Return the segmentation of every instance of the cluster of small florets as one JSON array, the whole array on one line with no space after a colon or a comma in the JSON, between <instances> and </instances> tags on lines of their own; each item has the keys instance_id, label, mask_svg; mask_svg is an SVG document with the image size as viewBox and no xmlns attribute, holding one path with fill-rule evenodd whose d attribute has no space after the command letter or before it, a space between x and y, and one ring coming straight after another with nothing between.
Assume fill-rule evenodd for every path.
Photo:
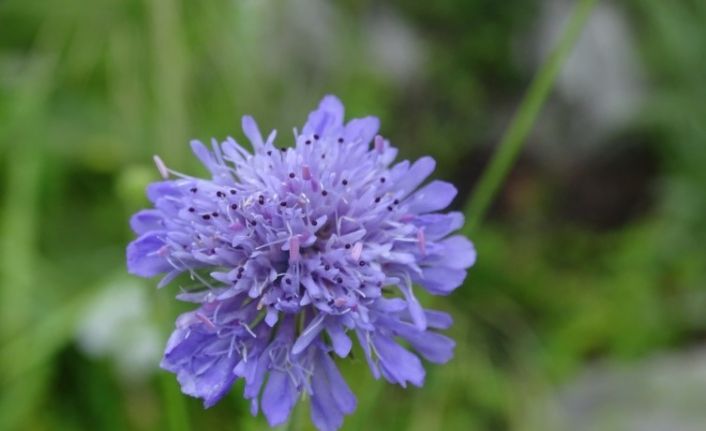
<instances>
[{"instance_id":1,"label":"cluster of small florets","mask_svg":"<svg viewBox=\"0 0 706 431\"><path fill-rule=\"evenodd\" d=\"M454 342L434 330L447 328L452 322L446 313L422 309L411 287L416 283L432 294L446 295L461 284L475 259L474 248L465 237L451 234L464 224L461 213L437 213L449 205L456 193L454 186L438 180L418 188L435 167L433 159L425 157L412 164L404 161L393 165L397 150L378 134L379 121L373 116L344 122L342 103L329 95L309 117L301 133L295 129L295 146L288 148L274 147L275 131L264 140L252 117L243 117L243 129L254 150L252 154L230 138L209 150L201 142L192 142L192 150L211 173L211 179L197 179L168 169L157 156L155 160L164 180L148 186L147 195L155 207L135 213L130 224L139 237L127 247L128 271L146 277L164 274L160 288L184 273L192 278L178 298L199 304L198 308L179 317L165 351L162 367L175 373L185 393L203 399L206 406L214 405L240 377L245 380L244 396L250 400L253 415L261 407L271 426L285 422L302 392L310 395L312 421L321 431L340 428L344 416L355 410L356 400L338 370L332 356L349 357L353 336L358 340L374 376L402 385L422 386L425 372L419 357L396 342L399 337L429 362L444 363L452 357Z\"/></svg>"}]
</instances>

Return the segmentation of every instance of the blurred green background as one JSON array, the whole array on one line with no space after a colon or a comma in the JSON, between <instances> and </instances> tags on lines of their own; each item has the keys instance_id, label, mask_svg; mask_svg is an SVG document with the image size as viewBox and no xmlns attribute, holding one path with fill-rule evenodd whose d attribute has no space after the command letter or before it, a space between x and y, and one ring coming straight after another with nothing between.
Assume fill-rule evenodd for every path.
<instances>
[{"instance_id":1,"label":"blurred green background","mask_svg":"<svg viewBox=\"0 0 706 431\"><path fill-rule=\"evenodd\" d=\"M126 221L132 212L147 205L143 187L158 177L150 157L157 152L175 170L203 174L188 152L188 139L242 138L239 116L252 113L265 131L277 127L282 145L324 93L338 94L351 115L378 114L384 132L408 159L430 154L439 161L436 176L456 183L460 191L454 207L462 209L539 65L545 60L575 2L567 0L394 0L390 1L260 0L98 0L1 0L0 11L0 430L265 430L265 419L249 417L240 384L218 406L204 411L199 402L181 395L173 376L158 369L159 354L179 310L172 287L157 292L154 283L127 276L123 249L132 236ZM706 25L706 1L602 0L594 10L521 154L485 221L471 235L480 256L465 285L448 298L423 298L424 304L449 311L456 321L451 333L458 343L455 359L445 366L429 366L425 388L404 390L372 379L363 360L342 366L359 402L359 409L344 422L346 430L706 430ZM293 429L312 429L303 412Z\"/></svg>"}]
</instances>

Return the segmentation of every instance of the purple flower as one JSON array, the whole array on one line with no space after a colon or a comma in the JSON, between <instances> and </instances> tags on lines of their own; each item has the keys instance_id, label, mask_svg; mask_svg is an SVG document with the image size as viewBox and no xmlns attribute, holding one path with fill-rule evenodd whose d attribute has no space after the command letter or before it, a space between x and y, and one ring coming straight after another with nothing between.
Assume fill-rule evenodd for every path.
<instances>
[{"instance_id":1,"label":"purple flower","mask_svg":"<svg viewBox=\"0 0 706 431\"><path fill-rule=\"evenodd\" d=\"M421 186L435 167L435 161L427 156L411 164L407 161L393 164L397 150L378 134L379 121L374 116L344 122L344 108L337 98L327 95L308 119L301 132L294 130L295 147L275 148L275 131L264 140L253 118L243 117L242 127L254 150L252 154L230 138L220 144L214 142L210 151L199 141L192 142L192 150L211 173L212 179L195 178L170 170L155 156L163 181L151 184L146 191L155 208L137 212L130 223L138 236L127 248L128 271L145 278L164 273L160 288L184 273L193 281L177 298L199 304L198 309L180 316L165 352L161 367L175 373L185 394L202 398L206 407L216 404L240 377L245 381L244 397L250 400L253 416L261 409L272 427L285 422L301 394L311 397L311 418L319 430L337 430L357 403L331 356L349 357L353 337L359 341L373 375L401 385L422 386L425 373L420 357L438 364L451 359L455 342L436 331L450 327L451 318L443 312L422 309L411 288L416 283L434 295L447 295L463 282L468 268L475 262L475 250L466 237L452 234L464 224L461 213L442 213L457 193L451 184L437 180ZM416 353L400 345L397 340L403 339Z\"/></svg>"}]
</instances>

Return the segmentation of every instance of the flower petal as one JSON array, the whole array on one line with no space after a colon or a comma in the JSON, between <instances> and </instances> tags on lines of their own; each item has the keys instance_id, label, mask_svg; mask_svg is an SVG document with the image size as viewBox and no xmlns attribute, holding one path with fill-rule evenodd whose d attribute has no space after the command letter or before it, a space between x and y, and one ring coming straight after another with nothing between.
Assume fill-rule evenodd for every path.
<instances>
[{"instance_id":1,"label":"flower petal","mask_svg":"<svg viewBox=\"0 0 706 431\"><path fill-rule=\"evenodd\" d=\"M476 251L472 243L464 236L460 235L456 235L448 238L440 242L442 250L437 259L439 266L442 266L454 269L466 269L470 267L475 263L476 257Z\"/></svg>"},{"instance_id":2,"label":"flower petal","mask_svg":"<svg viewBox=\"0 0 706 431\"><path fill-rule=\"evenodd\" d=\"M282 424L287 420L296 401L297 391L288 375L283 372L275 370L271 372L262 396L262 409L269 423L272 427Z\"/></svg>"},{"instance_id":3,"label":"flower petal","mask_svg":"<svg viewBox=\"0 0 706 431\"><path fill-rule=\"evenodd\" d=\"M351 339L347 336L341 325L334 324L327 327L327 332L331 339L334 350L337 355L341 357L345 357L349 354L352 347L352 343Z\"/></svg>"},{"instance_id":4,"label":"flower petal","mask_svg":"<svg viewBox=\"0 0 706 431\"><path fill-rule=\"evenodd\" d=\"M415 162L404 175L401 180L396 183L396 188L403 198L413 191L435 170L436 163L432 157L422 157Z\"/></svg>"},{"instance_id":5,"label":"flower petal","mask_svg":"<svg viewBox=\"0 0 706 431\"><path fill-rule=\"evenodd\" d=\"M427 213L437 211L446 208L451 202L457 194L457 190L452 184L443 181L435 180L425 186L414 193L407 201L409 211L418 214Z\"/></svg>"},{"instance_id":6,"label":"flower petal","mask_svg":"<svg viewBox=\"0 0 706 431\"><path fill-rule=\"evenodd\" d=\"M130 220L130 225L133 231L139 235L141 235L149 231L156 230L160 230L164 228L162 215L160 211L152 209L148 209L146 210L142 210L133 215Z\"/></svg>"},{"instance_id":7,"label":"flower petal","mask_svg":"<svg viewBox=\"0 0 706 431\"><path fill-rule=\"evenodd\" d=\"M421 277L416 276L412 277L414 281L422 285L425 289L431 293L439 295L446 295L450 293L456 288L462 284L467 274L465 270L434 266L423 269Z\"/></svg>"},{"instance_id":8,"label":"flower petal","mask_svg":"<svg viewBox=\"0 0 706 431\"><path fill-rule=\"evenodd\" d=\"M263 139L257 124L253 117L247 115L242 117L242 129L246 136L250 141L254 149L257 150L264 146Z\"/></svg>"},{"instance_id":9,"label":"flower petal","mask_svg":"<svg viewBox=\"0 0 706 431\"><path fill-rule=\"evenodd\" d=\"M159 252L165 244L158 236L162 233L153 231L145 234L129 244L127 248L127 262L128 272L132 274L144 277L151 277L168 271L173 268L166 259Z\"/></svg>"},{"instance_id":10,"label":"flower petal","mask_svg":"<svg viewBox=\"0 0 706 431\"><path fill-rule=\"evenodd\" d=\"M390 382L400 384L403 388L409 382L416 386L421 387L424 381L425 371L418 357L407 350L389 338L379 334L375 334L372 339L380 359L380 363L383 376Z\"/></svg>"},{"instance_id":11,"label":"flower petal","mask_svg":"<svg viewBox=\"0 0 706 431\"><path fill-rule=\"evenodd\" d=\"M320 431L334 431L341 427L344 414L351 413L355 410L356 400L331 358L324 352L320 350L317 352L315 372L312 376L311 417L313 422Z\"/></svg>"},{"instance_id":12,"label":"flower petal","mask_svg":"<svg viewBox=\"0 0 706 431\"><path fill-rule=\"evenodd\" d=\"M321 312L318 316L313 319L310 323L302 332L299 337L294 344L292 348L292 354L296 355L300 353L309 346L314 339L318 336L324 327L324 319L326 315Z\"/></svg>"},{"instance_id":13,"label":"flower petal","mask_svg":"<svg viewBox=\"0 0 706 431\"><path fill-rule=\"evenodd\" d=\"M337 97L330 95L326 95L321 101L317 109L309 114L309 116L302 130L303 134L308 135L317 134L322 136L332 129L341 127L343 125L344 109L343 105Z\"/></svg>"},{"instance_id":14,"label":"flower petal","mask_svg":"<svg viewBox=\"0 0 706 431\"><path fill-rule=\"evenodd\" d=\"M344 137L347 142L359 142L364 145L369 144L377 133L380 125L379 119L375 117L370 116L359 119L353 119L345 126L344 133Z\"/></svg>"}]
</instances>

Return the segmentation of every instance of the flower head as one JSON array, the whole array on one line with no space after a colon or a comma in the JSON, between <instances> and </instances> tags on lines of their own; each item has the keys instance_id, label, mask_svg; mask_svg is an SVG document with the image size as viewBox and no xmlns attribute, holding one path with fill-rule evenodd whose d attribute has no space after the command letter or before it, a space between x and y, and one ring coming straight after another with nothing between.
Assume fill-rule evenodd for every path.
<instances>
[{"instance_id":1,"label":"flower head","mask_svg":"<svg viewBox=\"0 0 706 431\"><path fill-rule=\"evenodd\" d=\"M181 293L177 298L199 304L198 309L180 316L165 352L161 367L175 373L185 393L202 399L207 407L216 403L240 377L245 381L244 396L250 400L253 415L261 407L271 426L285 422L301 393L310 395L312 421L321 430L339 429L345 415L355 410L356 400L340 374L331 356L348 357L355 337L359 341L373 375L401 385L423 385L425 372L418 355L435 364L450 360L455 342L436 331L452 324L447 313L422 309L411 288L416 283L434 295L447 295L461 284L475 259L474 247L465 237L452 234L464 224L461 213L438 213L449 205L457 192L451 184L437 180L421 186L436 166L432 158L424 157L412 164L406 161L393 164L397 150L378 134L379 121L374 116L344 122L344 108L336 97L326 96L300 131L294 130L295 145L290 148L274 147L275 131L264 140L253 118L243 117L243 129L253 148L252 154L231 138L222 143L214 142L211 150L196 140L191 149L211 173L211 179L194 178L171 170L156 156L155 160L164 180L150 185L146 191L155 208L140 211L131 218L131 227L140 236L127 247L128 271L145 278L165 273L161 287L185 272L197 286ZM397 343L403 338L416 354Z\"/></svg>"}]
</instances>

